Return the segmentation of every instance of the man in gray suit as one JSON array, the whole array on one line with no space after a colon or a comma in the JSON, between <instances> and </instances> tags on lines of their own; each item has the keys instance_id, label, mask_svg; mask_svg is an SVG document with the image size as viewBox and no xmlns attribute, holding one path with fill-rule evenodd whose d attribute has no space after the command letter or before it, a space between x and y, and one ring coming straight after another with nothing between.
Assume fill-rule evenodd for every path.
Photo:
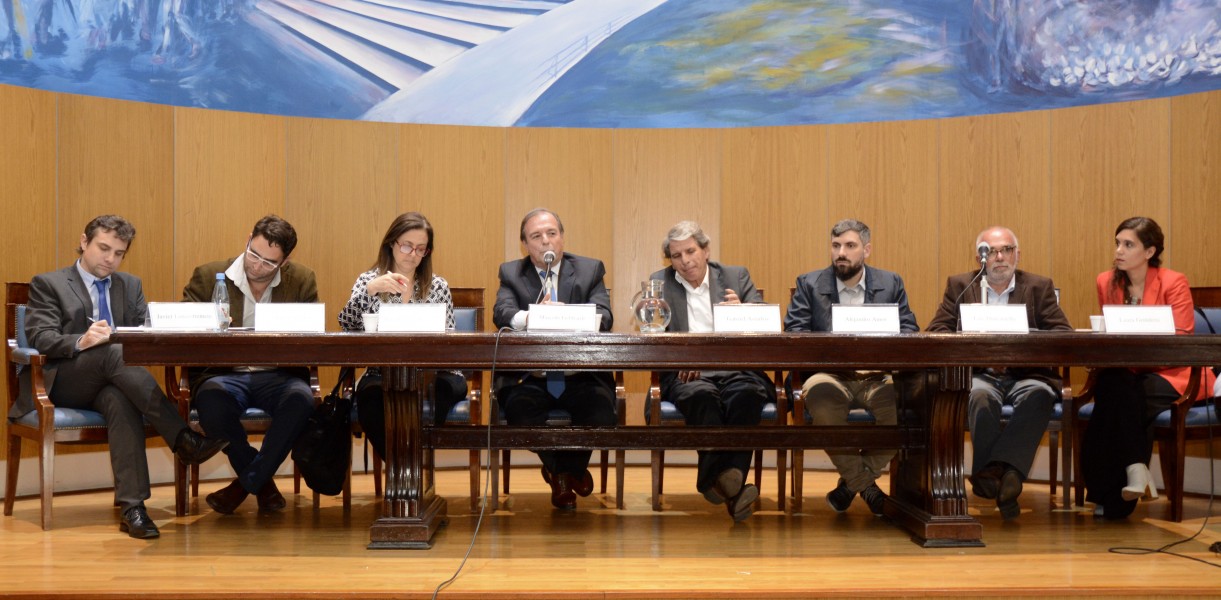
<instances>
[{"instance_id":1,"label":"man in gray suit","mask_svg":"<svg viewBox=\"0 0 1221 600\"><path fill-rule=\"evenodd\" d=\"M799 276L785 323L786 332L832 332L832 305L898 304L901 332L919 331L915 316L910 309L902 279L895 273L864 265L872 250L870 228L859 220L845 219L835 224L831 231L831 267ZM792 374L794 384L800 383L814 425L846 425L852 407L868 408L879 425L897 425L896 393L893 375L880 371L846 371ZM881 472L895 454L893 450L863 449L859 451L827 451L840 476L837 487L826 495L827 502L837 513L846 511L858 493L874 515L882 516L886 495L876 484Z\"/></svg>"},{"instance_id":2,"label":"man in gray suit","mask_svg":"<svg viewBox=\"0 0 1221 600\"><path fill-rule=\"evenodd\" d=\"M713 332L713 306L719 304L759 303L763 301L762 295L755 287L746 268L722 265L709 259L710 239L694 221L683 221L671 228L662 244L663 255L672 265L652 274L651 279L664 281L664 298L671 308L672 316L667 332ZM775 401L775 388L764 373L755 371L707 371L686 370L660 373L661 399L675 404L689 426L751 426L759 424L763 404ZM712 504L724 503L735 523L750 517L759 492L754 484L744 483L752 458L752 451L699 451L697 489Z\"/></svg>"},{"instance_id":3,"label":"man in gray suit","mask_svg":"<svg viewBox=\"0 0 1221 600\"><path fill-rule=\"evenodd\" d=\"M152 425L184 464L197 464L206 460L227 445L225 441L208 439L190 430L147 370L124 365L121 346L108 343L113 327L143 325L147 309L139 277L117 272L136 231L122 216L104 215L91 220L80 237L79 258L74 265L32 278L25 331L32 346L48 358L43 375L51 402L60 407L94 410L103 414L107 424L109 448L115 483L115 497L123 514L119 529L138 539L158 538L160 532L145 510L144 501L150 497L149 476L145 451L145 421ZM8 418L15 420L34 410L28 375L22 375L20 394Z\"/></svg>"},{"instance_id":4,"label":"man in gray suit","mask_svg":"<svg viewBox=\"0 0 1221 600\"><path fill-rule=\"evenodd\" d=\"M525 329L531 304L554 303L594 304L600 319L600 331L609 331L613 322L608 293L604 284L605 268L601 260L564 253L564 227L556 214L543 207L527 212L521 223L520 238L528 254L524 258L503 263L499 270L500 285L493 311L493 322L499 328ZM616 423L614 381L609 373L552 371L548 372L513 372L499 374L494 384L510 425L540 426L546 424L550 410L558 408L570 413L573 425L610 426ZM588 450L558 451L538 451L543 466L542 477L552 488L552 505L561 510L576 510L576 496L589 496L593 489L593 478L587 467L592 453Z\"/></svg>"}]
</instances>

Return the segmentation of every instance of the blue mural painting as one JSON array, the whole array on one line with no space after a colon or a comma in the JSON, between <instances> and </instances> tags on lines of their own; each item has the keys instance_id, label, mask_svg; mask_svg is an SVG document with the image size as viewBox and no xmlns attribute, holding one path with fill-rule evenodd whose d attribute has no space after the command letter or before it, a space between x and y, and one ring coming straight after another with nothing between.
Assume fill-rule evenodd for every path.
<instances>
[{"instance_id":1,"label":"blue mural painting","mask_svg":"<svg viewBox=\"0 0 1221 600\"><path fill-rule=\"evenodd\" d=\"M711 127L829 123L942 117L1058 107L1175 95L1221 88L1221 2L1211 0L0 0L0 83L58 91L187 106L287 115L402 122L514 126L613 127Z\"/></svg>"}]
</instances>

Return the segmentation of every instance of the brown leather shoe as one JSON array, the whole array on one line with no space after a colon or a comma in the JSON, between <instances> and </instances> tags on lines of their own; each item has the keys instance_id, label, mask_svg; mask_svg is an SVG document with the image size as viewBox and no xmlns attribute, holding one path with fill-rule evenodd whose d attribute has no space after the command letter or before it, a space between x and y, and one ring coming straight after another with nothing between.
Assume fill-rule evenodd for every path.
<instances>
[{"instance_id":1,"label":"brown leather shoe","mask_svg":"<svg viewBox=\"0 0 1221 600\"><path fill-rule=\"evenodd\" d=\"M227 486L206 496L206 502L212 509L222 514L232 514L237 508L246 498L250 494L241 486L240 481L236 479Z\"/></svg>"},{"instance_id":2,"label":"brown leather shoe","mask_svg":"<svg viewBox=\"0 0 1221 600\"><path fill-rule=\"evenodd\" d=\"M578 496L586 497L590 495L594 488L594 483L590 470L586 469L580 473L566 475L570 478L569 486Z\"/></svg>"},{"instance_id":3,"label":"brown leather shoe","mask_svg":"<svg viewBox=\"0 0 1221 600\"><path fill-rule=\"evenodd\" d=\"M558 474L554 474L551 480L551 486L552 490L551 501L554 507L561 510L570 511L576 509L576 494L572 488L574 478L570 475L563 473Z\"/></svg>"},{"instance_id":4,"label":"brown leather shoe","mask_svg":"<svg viewBox=\"0 0 1221 600\"><path fill-rule=\"evenodd\" d=\"M265 512L283 510L287 505L286 500L283 495L279 492L274 480L270 480L256 493L257 502L259 510Z\"/></svg>"}]
</instances>

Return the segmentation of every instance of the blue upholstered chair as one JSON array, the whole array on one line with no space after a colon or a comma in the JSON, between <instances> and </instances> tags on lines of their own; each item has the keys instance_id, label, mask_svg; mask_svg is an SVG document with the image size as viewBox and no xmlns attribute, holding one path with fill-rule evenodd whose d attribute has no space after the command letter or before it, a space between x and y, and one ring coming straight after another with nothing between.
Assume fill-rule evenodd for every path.
<instances>
[{"instance_id":1,"label":"blue upholstered chair","mask_svg":"<svg viewBox=\"0 0 1221 600\"><path fill-rule=\"evenodd\" d=\"M1199 402L1194 400L1197 390L1191 386L1169 409L1159 414L1154 420L1154 437L1157 443L1165 495L1170 503L1170 519L1175 522L1182 522L1186 448L1187 441L1204 441L1221 437L1221 425L1218 421L1215 397ZM1086 384L1074 405L1077 416L1073 433L1074 445L1078 449L1093 410L1094 371L1091 370ZM1221 335L1221 308L1201 308L1198 299L1193 335ZM1084 481L1080 474L1080 451L1073 456L1076 506L1084 505ZM1193 297L1200 298L1197 288L1192 288Z\"/></svg>"},{"instance_id":2,"label":"blue upholstered chair","mask_svg":"<svg viewBox=\"0 0 1221 600\"><path fill-rule=\"evenodd\" d=\"M108 443L104 417L96 411L55 407L48 397L42 377L42 368L46 359L30 346L25 335L26 305L28 301L29 283L9 281L6 285L5 316L5 362L7 390L4 412L6 416L14 404L21 386L29 386L36 406L35 410L8 424L7 466L4 507L4 515L12 516L20 464L22 440L29 439L39 446L41 517L41 525L44 530L51 530L55 446L59 444L70 445L85 444L104 445ZM148 426L145 437L157 437L155 432ZM177 495L181 486L175 485ZM184 497L175 500L185 503Z\"/></svg>"}]
</instances>

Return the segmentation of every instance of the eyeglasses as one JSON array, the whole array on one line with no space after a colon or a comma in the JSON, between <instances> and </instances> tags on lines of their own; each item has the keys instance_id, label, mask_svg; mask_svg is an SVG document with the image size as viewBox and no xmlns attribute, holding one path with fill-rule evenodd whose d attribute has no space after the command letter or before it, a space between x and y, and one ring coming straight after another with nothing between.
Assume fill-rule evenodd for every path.
<instances>
[{"instance_id":1,"label":"eyeglasses","mask_svg":"<svg viewBox=\"0 0 1221 600\"><path fill-rule=\"evenodd\" d=\"M427 245L413 246L409 243L404 243L400 244L395 243L391 244L391 247L396 249L407 256L416 255L423 257L428 255L430 251Z\"/></svg>"},{"instance_id":2,"label":"eyeglasses","mask_svg":"<svg viewBox=\"0 0 1221 600\"><path fill-rule=\"evenodd\" d=\"M245 253L246 258L261 264L270 269L278 269L281 265L281 263L272 261L264 258L247 246Z\"/></svg>"},{"instance_id":3,"label":"eyeglasses","mask_svg":"<svg viewBox=\"0 0 1221 600\"><path fill-rule=\"evenodd\" d=\"M1016 246L1009 245L998 248L990 248L987 254L988 258L995 258L999 255L1002 254L1008 257L1012 257L1017 248Z\"/></svg>"}]
</instances>

